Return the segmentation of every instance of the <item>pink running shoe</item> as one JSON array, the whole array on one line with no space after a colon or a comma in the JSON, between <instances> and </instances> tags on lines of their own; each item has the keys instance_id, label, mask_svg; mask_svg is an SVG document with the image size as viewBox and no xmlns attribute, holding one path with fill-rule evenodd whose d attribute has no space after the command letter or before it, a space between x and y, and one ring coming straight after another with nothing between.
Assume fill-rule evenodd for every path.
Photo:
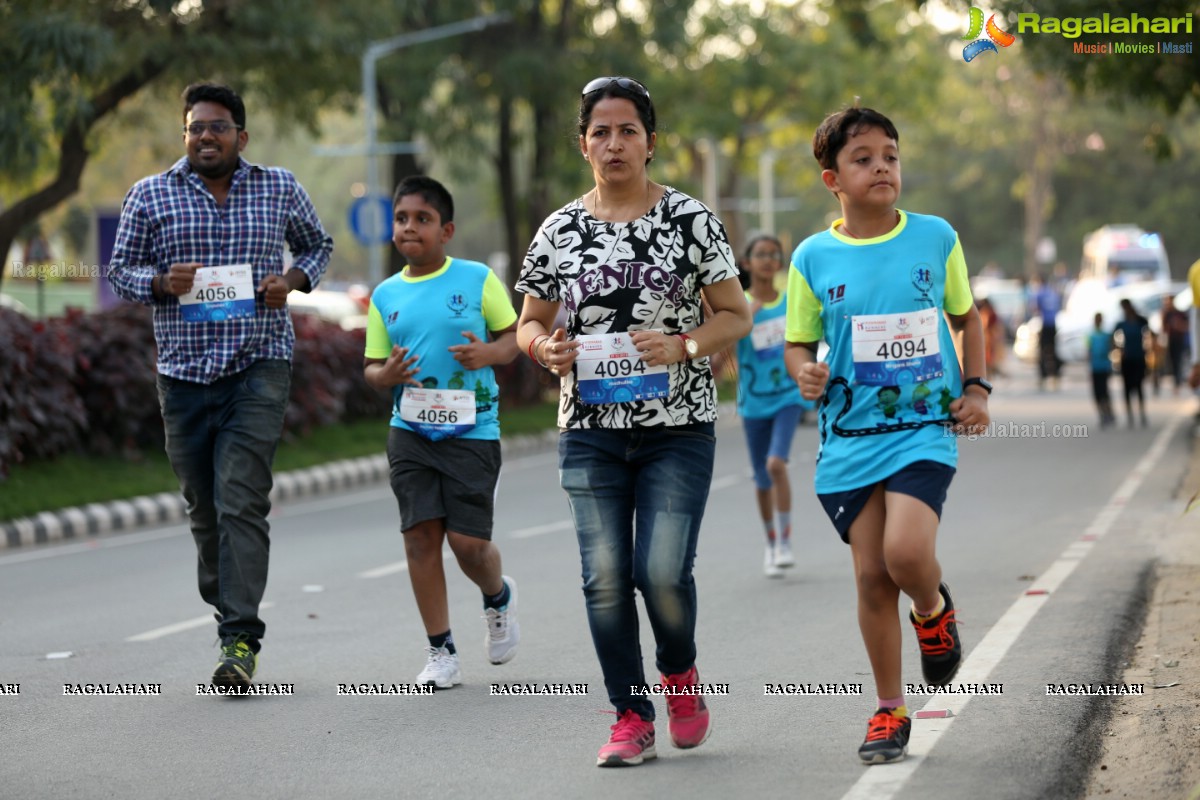
<instances>
[{"instance_id":1,"label":"pink running shoe","mask_svg":"<svg viewBox=\"0 0 1200 800\"><path fill-rule=\"evenodd\" d=\"M611 728L612 733L608 742L599 749L597 760L597 766L603 767L640 765L644 760L656 758L655 743L655 734L653 722L645 720L631 709L618 716L618 720Z\"/></svg>"},{"instance_id":2,"label":"pink running shoe","mask_svg":"<svg viewBox=\"0 0 1200 800\"><path fill-rule=\"evenodd\" d=\"M674 675L662 675L662 681L667 705L670 738L675 747L682 749L694 748L705 742L710 732L710 715L703 696L699 691L698 671L694 666L686 672ZM697 691L693 694L688 692L689 688Z\"/></svg>"}]
</instances>

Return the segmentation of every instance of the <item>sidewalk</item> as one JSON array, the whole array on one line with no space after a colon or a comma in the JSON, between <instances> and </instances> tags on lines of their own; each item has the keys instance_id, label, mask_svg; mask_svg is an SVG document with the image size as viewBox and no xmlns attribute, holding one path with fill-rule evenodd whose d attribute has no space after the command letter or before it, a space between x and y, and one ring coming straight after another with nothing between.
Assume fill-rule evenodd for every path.
<instances>
[{"instance_id":1,"label":"sidewalk","mask_svg":"<svg viewBox=\"0 0 1200 800\"><path fill-rule=\"evenodd\" d=\"M158 494L43 512L32 517L0 522L0 552L20 547L67 540L77 540L112 532L127 532L150 526L181 523L186 517L182 495L165 492ZM338 461L305 469L275 474L271 500L276 504L369 484L385 482L389 476L386 454L377 455ZM553 448L558 438L558 429L550 429L540 434L501 439L502 456L506 458Z\"/></svg>"},{"instance_id":2,"label":"sidewalk","mask_svg":"<svg viewBox=\"0 0 1200 800\"><path fill-rule=\"evenodd\" d=\"M1124 698L1105 728L1100 754L1087 788L1086 798L1173 798L1193 800L1200 798L1200 677L1200 506L1183 516L1184 505L1200 488L1200 430L1193 429L1192 458L1175 495L1182 513L1167 524L1157 537L1157 557L1143 630L1121 681L1128 684L1145 684L1145 695Z\"/></svg>"}]
</instances>

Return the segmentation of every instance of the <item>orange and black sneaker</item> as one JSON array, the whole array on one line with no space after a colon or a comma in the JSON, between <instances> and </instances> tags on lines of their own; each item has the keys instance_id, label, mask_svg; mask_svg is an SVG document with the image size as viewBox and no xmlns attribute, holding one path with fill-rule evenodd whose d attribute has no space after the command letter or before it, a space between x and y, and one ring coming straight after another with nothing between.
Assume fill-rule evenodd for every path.
<instances>
[{"instance_id":1,"label":"orange and black sneaker","mask_svg":"<svg viewBox=\"0 0 1200 800\"><path fill-rule=\"evenodd\" d=\"M944 599L944 608L940 614L924 622L919 622L911 610L910 619L917 634L924 680L929 686L943 686L950 682L957 672L962 662L962 645L957 629L954 606L947 585L941 582L939 589Z\"/></svg>"},{"instance_id":2,"label":"orange and black sneaker","mask_svg":"<svg viewBox=\"0 0 1200 800\"><path fill-rule=\"evenodd\" d=\"M901 760L905 757L911 729L911 719L907 716L896 716L887 709L880 709L869 719L867 736L857 752L861 761L866 764L883 764Z\"/></svg>"}]
</instances>

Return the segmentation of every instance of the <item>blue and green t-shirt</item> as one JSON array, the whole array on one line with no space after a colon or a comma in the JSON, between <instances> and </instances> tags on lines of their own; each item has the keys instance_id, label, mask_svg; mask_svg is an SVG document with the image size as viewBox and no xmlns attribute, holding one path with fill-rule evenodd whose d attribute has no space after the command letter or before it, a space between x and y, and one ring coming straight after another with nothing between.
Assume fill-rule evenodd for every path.
<instances>
[{"instance_id":1,"label":"blue and green t-shirt","mask_svg":"<svg viewBox=\"0 0 1200 800\"><path fill-rule=\"evenodd\" d=\"M476 425L462 434L461 438L494 440L500 437L498 414L499 390L493 369L466 370L447 348L470 342L462 333L469 330L482 341L488 341L489 332L507 329L516 321L517 315L502 283L486 264L447 257L443 266L432 274L414 278L408 276L407 269L383 281L373 292L368 315L365 356L371 359L388 359L394 345L407 348L410 356L419 356L414 366L421 368L416 377L426 389L473 390L476 398ZM392 427L413 430L400 416L400 405L406 386L395 386L393 390Z\"/></svg>"},{"instance_id":2,"label":"blue and green t-shirt","mask_svg":"<svg viewBox=\"0 0 1200 800\"><path fill-rule=\"evenodd\" d=\"M1097 329L1088 334L1087 340L1091 370L1093 373L1110 374L1112 370L1110 352L1112 344L1112 337L1108 332Z\"/></svg>"},{"instance_id":3,"label":"blue and green t-shirt","mask_svg":"<svg viewBox=\"0 0 1200 800\"><path fill-rule=\"evenodd\" d=\"M796 383L788 373L784 358L784 337L787 307L785 293L781 293L772 303L763 305L754 315L752 333L737 343L738 384L737 407L740 416L749 419L771 419L784 408L791 406L807 406ZM752 297L747 293L748 302L754 302Z\"/></svg>"},{"instance_id":4,"label":"blue and green t-shirt","mask_svg":"<svg viewBox=\"0 0 1200 800\"><path fill-rule=\"evenodd\" d=\"M817 493L844 491L875 484L915 461L931 460L953 467L957 464L957 439L945 429L950 403L962 393L959 361L944 313L965 315L973 305L963 253L955 230L940 217L899 212L898 225L884 236L856 240L835 230L842 220L803 241L794 252L789 272L786 340L792 343L827 340L830 377L819 413L820 446L815 479Z\"/></svg>"}]
</instances>

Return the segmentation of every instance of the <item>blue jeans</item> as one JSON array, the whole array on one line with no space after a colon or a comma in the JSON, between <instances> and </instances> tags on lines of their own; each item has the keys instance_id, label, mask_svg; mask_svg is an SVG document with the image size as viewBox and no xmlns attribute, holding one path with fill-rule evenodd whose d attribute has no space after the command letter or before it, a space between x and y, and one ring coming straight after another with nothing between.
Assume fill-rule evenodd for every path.
<instances>
[{"instance_id":1,"label":"blue jeans","mask_svg":"<svg viewBox=\"0 0 1200 800\"><path fill-rule=\"evenodd\" d=\"M166 433L166 451L181 488L197 549L199 591L204 601L217 608L218 632L224 644L240 636L249 637L256 652L266 626L257 615L268 577L270 493L273 482L271 466L281 432L290 389L290 363L284 360L261 360L241 372L205 385L158 375L157 387Z\"/></svg>"},{"instance_id":2,"label":"blue jeans","mask_svg":"<svg viewBox=\"0 0 1200 800\"><path fill-rule=\"evenodd\" d=\"M656 666L663 675L689 671L696 659L695 632L697 601L692 570L701 523L712 478L716 442L712 422L685 426L622 430L600 429L566 430L559 441L560 482L568 494L581 554L583 589L591 632L610 701L620 714L631 709L647 720L655 719L651 698L633 694L630 688L646 684L640 645L635 589L641 593L656 640Z\"/></svg>"},{"instance_id":3,"label":"blue jeans","mask_svg":"<svg viewBox=\"0 0 1200 800\"><path fill-rule=\"evenodd\" d=\"M792 442L800 419L804 411L803 407L798 404L781 408L773 417L763 418L743 418L743 425L756 488L763 491L771 490L773 483L767 469L767 461L772 455L785 462L789 461Z\"/></svg>"}]
</instances>

